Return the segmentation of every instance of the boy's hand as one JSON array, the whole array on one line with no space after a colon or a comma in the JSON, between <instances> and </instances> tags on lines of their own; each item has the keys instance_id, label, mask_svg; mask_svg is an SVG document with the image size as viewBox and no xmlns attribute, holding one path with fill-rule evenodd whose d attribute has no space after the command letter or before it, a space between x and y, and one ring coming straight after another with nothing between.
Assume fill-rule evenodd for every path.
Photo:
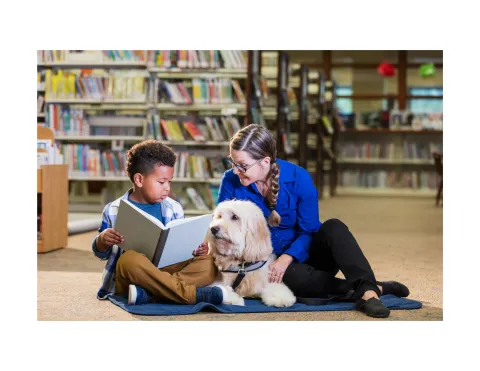
<instances>
[{"instance_id":1,"label":"boy's hand","mask_svg":"<svg viewBox=\"0 0 480 371\"><path fill-rule=\"evenodd\" d=\"M209 250L208 248L208 244L205 240L202 244L200 244L198 248L194 250L193 254L194 256L198 256L207 255Z\"/></svg>"},{"instance_id":2,"label":"boy's hand","mask_svg":"<svg viewBox=\"0 0 480 371\"><path fill-rule=\"evenodd\" d=\"M100 237L104 245L109 246L114 245L118 245L124 242L124 239L119 232L112 228L109 228L105 230L100 234Z\"/></svg>"}]
</instances>

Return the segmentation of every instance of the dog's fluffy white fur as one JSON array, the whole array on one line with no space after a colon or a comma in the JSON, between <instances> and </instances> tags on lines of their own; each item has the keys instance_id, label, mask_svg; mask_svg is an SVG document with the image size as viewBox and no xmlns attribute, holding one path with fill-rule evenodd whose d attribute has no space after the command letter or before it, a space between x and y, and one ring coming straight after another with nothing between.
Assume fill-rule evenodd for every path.
<instances>
[{"instance_id":1,"label":"dog's fluffy white fur","mask_svg":"<svg viewBox=\"0 0 480 371\"><path fill-rule=\"evenodd\" d=\"M260 208L250 201L233 200L220 203L215 210L207 236L210 251L219 270L219 276L215 286L223 286L224 294L228 290L228 298L223 302L238 305L244 305L243 297L260 297L265 305L279 307L289 307L295 303L296 298L284 283L269 283L268 278L269 265L277 258L273 253L270 233L264 216ZM229 273L221 272L232 266L237 266L243 262L250 263L267 260L266 264L261 268L251 272L247 272L244 278L235 291L239 296L233 295L232 289L237 273ZM212 234L212 228L219 230Z\"/></svg>"}]
</instances>

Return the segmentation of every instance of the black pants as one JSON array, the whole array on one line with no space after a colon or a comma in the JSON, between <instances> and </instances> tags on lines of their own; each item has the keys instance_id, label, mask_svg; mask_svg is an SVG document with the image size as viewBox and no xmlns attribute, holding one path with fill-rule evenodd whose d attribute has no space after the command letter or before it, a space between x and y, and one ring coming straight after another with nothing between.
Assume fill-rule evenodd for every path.
<instances>
[{"instance_id":1,"label":"black pants","mask_svg":"<svg viewBox=\"0 0 480 371\"><path fill-rule=\"evenodd\" d=\"M313 236L308 259L303 263L292 263L287 269L282 280L293 292L297 297L322 298L331 296L344 295L354 289L354 294L350 299L358 299L368 290L374 290L380 297L380 292L376 284L376 280L373 272L359 245L346 225L338 219L328 219ZM341 270L346 279L336 278L335 276Z\"/></svg>"}]
</instances>

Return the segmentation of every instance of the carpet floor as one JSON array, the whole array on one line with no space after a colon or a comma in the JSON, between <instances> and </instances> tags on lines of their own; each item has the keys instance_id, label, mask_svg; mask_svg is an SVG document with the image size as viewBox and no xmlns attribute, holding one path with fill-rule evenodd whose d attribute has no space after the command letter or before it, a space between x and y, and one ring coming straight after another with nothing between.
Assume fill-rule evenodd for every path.
<instances>
[{"instance_id":1,"label":"carpet floor","mask_svg":"<svg viewBox=\"0 0 480 371\"><path fill-rule=\"evenodd\" d=\"M346 223L356 238L374 271L378 280L397 280L407 285L410 290L410 298L423 302L423 308L418 310L393 311L387 320L438 321L443 319L443 208L434 206L433 199L413 198L337 197L320 201L320 215L322 221L332 218L338 218ZM95 298L100 284L104 262L96 259L91 251L91 243L96 233L90 232L69 237L68 248L37 255L37 320L187 320L221 320L246 321L266 320L270 321L305 320L325 321L338 320L377 320L354 311L334 312L270 313L250 314L231 314L203 313L186 316L156 317L131 315L108 301L100 301Z\"/></svg>"}]
</instances>

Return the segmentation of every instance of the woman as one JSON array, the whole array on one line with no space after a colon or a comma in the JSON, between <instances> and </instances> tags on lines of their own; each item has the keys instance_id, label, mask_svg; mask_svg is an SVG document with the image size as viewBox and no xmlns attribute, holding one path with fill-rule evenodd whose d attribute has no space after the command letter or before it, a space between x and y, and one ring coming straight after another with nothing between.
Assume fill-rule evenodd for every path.
<instances>
[{"instance_id":1,"label":"woman","mask_svg":"<svg viewBox=\"0 0 480 371\"><path fill-rule=\"evenodd\" d=\"M308 172L304 169L291 163L276 158L276 145L273 136L267 129L259 125L249 125L236 133L230 143L230 161L233 168L225 172L219 191L219 202L230 199L250 200L261 208L269 224L274 252L279 257L271 266L269 274L270 282L284 282L299 298L322 298L334 296L356 301L356 309L374 317L388 317L390 312L379 299L380 295L391 294L401 297L409 296L409 289L402 284L393 281L380 283L376 281L373 271L355 239L345 224L337 219L330 219L322 224L319 220L318 197L316 189ZM347 279L334 277L340 269Z\"/></svg>"}]
</instances>

